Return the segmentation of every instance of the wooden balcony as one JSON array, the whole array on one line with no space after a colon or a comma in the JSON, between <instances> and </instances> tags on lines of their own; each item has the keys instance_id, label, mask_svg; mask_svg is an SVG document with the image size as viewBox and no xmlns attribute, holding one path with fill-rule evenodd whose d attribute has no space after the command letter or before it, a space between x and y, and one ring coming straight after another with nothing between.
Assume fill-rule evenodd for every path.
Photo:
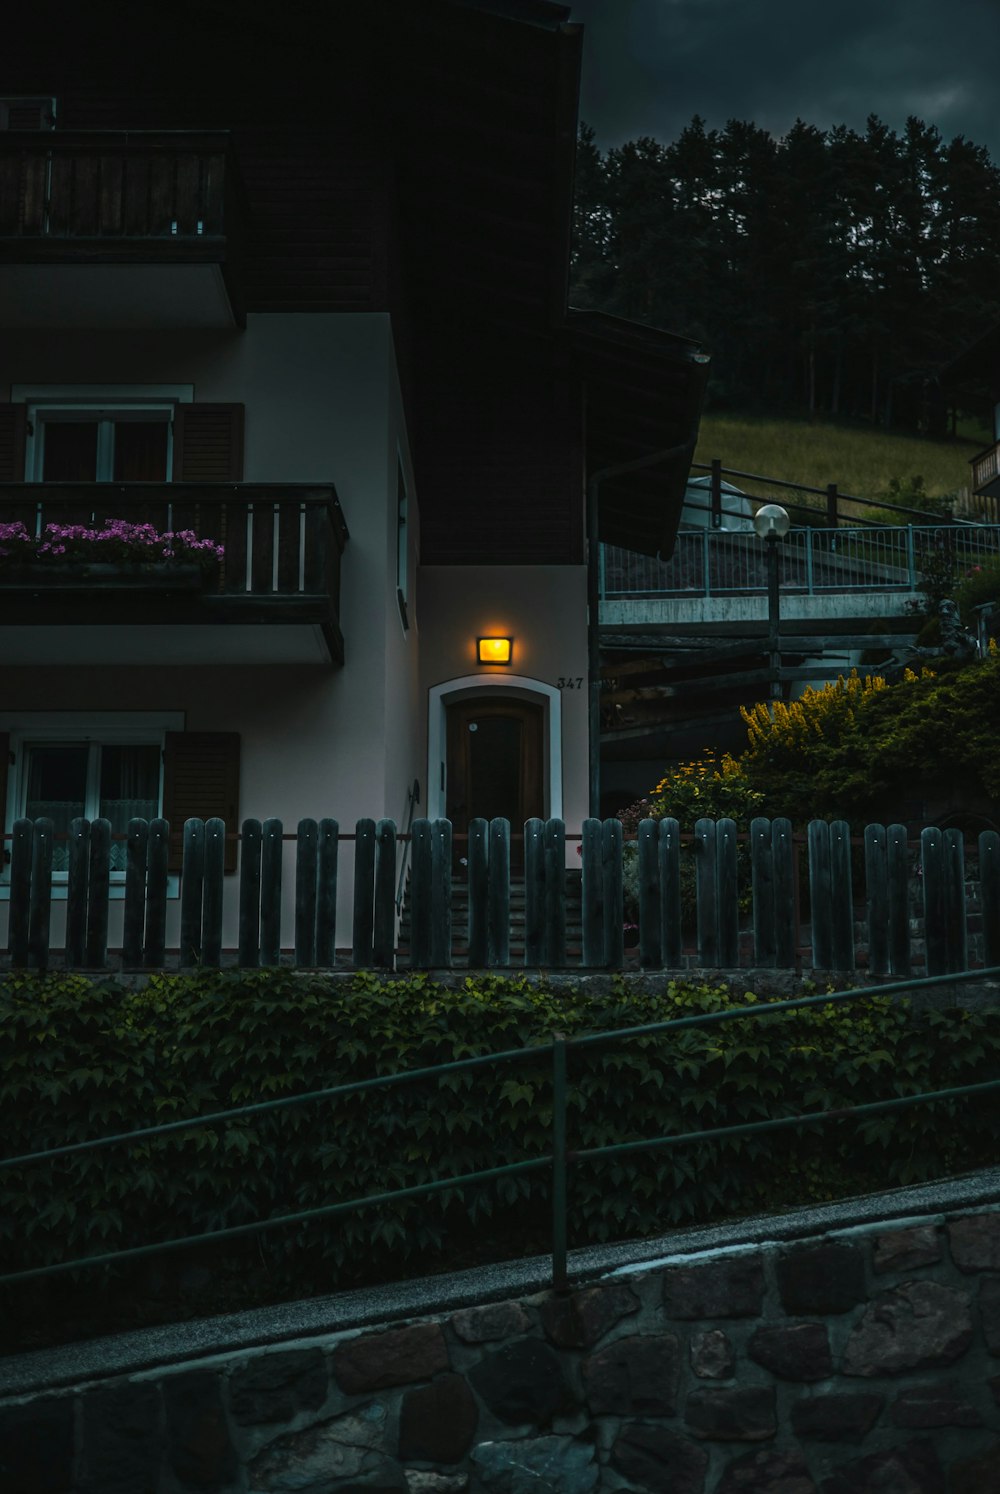
<instances>
[{"instance_id":1,"label":"wooden balcony","mask_svg":"<svg viewBox=\"0 0 1000 1494\"><path fill-rule=\"evenodd\" d=\"M0 484L0 523L21 520L31 533L41 534L48 523L102 525L108 518L151 523L160 531L188 529L222 544L226 553L218 568L201 574L175 567L82 568L43 562L21 565L0 562L0 654L9 665L63 662L112 663L344 663L344 646L340 626L340 574L347 529L334 486L253 484L44 484Z\"/></svg>"},{"instance_id":2,"label":"wooden balcony","mask_svg":"<svg viewBox=\"0 0 1000 1494\"><path fill-rule=\"evenodd\" d=\"M971 485L973 494L995 499L1000 498L1000 441L995 443L976 455L971 459L972 477Z\"/></svg>"},{"instance_id":3,"label":"wooden balcony","mask_svg":"<svg viewBox=\"0 0 1000 1494\"><path fill-rule=\"evenodd\" d=\"M243 197L228 132L17 131L0 134L0 282L6 289L0 321L4 326L242 326L245 322L241 267Z\"/></svg>"}]
</instances>

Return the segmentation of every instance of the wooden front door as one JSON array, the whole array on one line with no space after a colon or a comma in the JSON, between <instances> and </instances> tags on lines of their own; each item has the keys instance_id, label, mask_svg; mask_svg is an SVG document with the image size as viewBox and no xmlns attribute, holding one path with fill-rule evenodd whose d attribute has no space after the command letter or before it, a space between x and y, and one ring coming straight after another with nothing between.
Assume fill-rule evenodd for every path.
<instances>
[{"instance_id":1,"label":"wooden front door","mask_svg":"<svg viewBox=\"0 0 1000 1494\"><path fill-rule=\"evenodd\" d=\"M470 819L504 817L511 822L513 863L523 864L522 840L513 841L514 836L523 837L524 820L543 816L543 711L540 705L493 696L459 702L448 707L447 817L451 820L455 837L466 834ZM465 842L456 842L456 858L465 857Z\"/></svg>"}]
</instances>

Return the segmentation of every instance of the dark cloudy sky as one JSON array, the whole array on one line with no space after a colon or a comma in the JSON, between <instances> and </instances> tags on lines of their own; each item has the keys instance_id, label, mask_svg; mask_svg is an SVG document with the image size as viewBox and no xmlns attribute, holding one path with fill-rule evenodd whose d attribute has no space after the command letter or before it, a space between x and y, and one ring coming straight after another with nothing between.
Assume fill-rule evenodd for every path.
<instances>
[{"instance_id":1,"label":"dark cloudy sky","mask_svg":"<svg viewBox=\"0 0 1000 1494\"><path fill-rule=\"evenodd\" d=\"M572 19L586 25L580 117L595 128L602 148L645 134L669 142L697 112L714 128L733 118L751 120L778 136L798 117L823 129L840 122L862 130L870 112L898 130L909 113L937 126L947 140L960 133L988 150L1000 164L1000 0L725 0L572 0Z\"/></svg>"}]
</instances>

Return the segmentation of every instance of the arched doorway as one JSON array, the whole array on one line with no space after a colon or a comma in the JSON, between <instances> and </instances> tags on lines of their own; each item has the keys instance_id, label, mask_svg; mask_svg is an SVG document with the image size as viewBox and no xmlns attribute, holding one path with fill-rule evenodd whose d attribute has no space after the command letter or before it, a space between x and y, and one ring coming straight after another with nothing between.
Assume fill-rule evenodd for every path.
<instances>
[{"instance_id":1,"label":"arched doorway","mask_svg":"<svg viewBox=\"0 0 1000 1494\"><path fill-rule=\"evenodd\" d=\"M506 817L516 834L528 818L544 815L542 764L544 745L544 719L541 705L507 694L492 695L485 692L447 705L446 814L456 833L465 833L470 819Z\"/></svg>"},{"instance_id":2,"label":"arched doorway","mask_svg":"<svg viewBox=\"0 0 1000 1494\"><path fill-rule=\"evenodd\" d=\"M470 818L510 818L514 832L519 834L525 818L563 816L561 700L559 691L543 682L520 676L474 675L455 679L432 688L429 693L427 816L432 819L443 817L451 819L456 835L465 835Z\"/></svg>"}]
</instances>

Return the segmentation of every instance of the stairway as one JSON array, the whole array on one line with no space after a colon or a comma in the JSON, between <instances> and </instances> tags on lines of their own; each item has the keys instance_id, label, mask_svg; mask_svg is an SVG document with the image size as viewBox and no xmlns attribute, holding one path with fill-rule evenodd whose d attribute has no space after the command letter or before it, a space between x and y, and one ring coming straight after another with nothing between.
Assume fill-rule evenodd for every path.
<instances>
[{"instance_id":1,"label":"stairway","mask_svg":"<svg viewBox=\"0 0 1000 1494\"><path fill-rule=\"evenodd\" d=\"M582 942L582 874L580 870L568 868L565 872L564 890L566 923L566 949L568 958L579 958ZM469 902L468 885L466 876L453 876L451 884L452 935L452 962L462 967L467 959ZM512 875L510 882L510 966L522 966L524 959L525 929L525 878ZM408 880L397 937L397 965L402 969L408 967L410 944L410 889Z\"/></svg>"}]
</instances>

